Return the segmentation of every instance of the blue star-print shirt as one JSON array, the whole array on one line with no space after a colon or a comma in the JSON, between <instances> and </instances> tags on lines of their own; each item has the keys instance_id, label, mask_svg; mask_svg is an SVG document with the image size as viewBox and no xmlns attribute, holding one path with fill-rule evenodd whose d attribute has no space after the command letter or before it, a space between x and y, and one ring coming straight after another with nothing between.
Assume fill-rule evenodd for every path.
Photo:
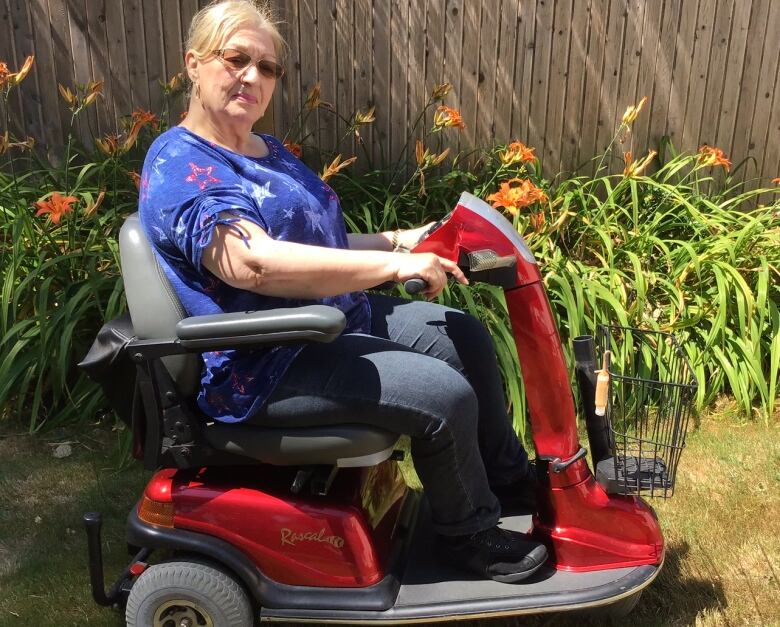
<instances>
[{"instance_id":1,"label":"blue star-print shirt","mask_svg":"<svg viewBox=\"0 0 780 627\"><path fill-rule=\"evenodd\" d=\"M139 210L141 223L161 265L189 316L270 309L320 303L337 307L345 313L347 320L346 332L369 332L371 309L363 292L348 293L315 301L265 296L232 287L213 276L201 263L202 252L210 243L214 227L244 219L258 224L273 239L336 248L348 248L346 230L338 198L330 187L293 155L274 137L262 135L270 151L264 158L248 157L217 146L181 127L174 127L160 135L152 144L146 156L140 183ZM285 346L260 349L215 351L202 354L203 365L198 404L207 415L224 422L239 422L250 416L262 406L302 347Z\"/></svg>"}]
</instances>

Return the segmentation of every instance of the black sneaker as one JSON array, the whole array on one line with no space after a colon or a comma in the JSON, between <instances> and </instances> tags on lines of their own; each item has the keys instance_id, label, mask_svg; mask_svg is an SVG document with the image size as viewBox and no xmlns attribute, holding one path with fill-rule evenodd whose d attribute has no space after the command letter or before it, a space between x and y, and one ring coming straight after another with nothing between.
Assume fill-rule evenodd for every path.
<instances>
[{"instance_id":1,"label":"black sneaker","mask_svg":"<svg viewBox=\"0 0 780 627\"><path fill-rule=\"evenodd\" d=\"M507 530L496 526L469 536L457 536L453 537L438 535L436 541L436 552L439 559L455 567L467 569L483 577L504 583L515 583L527 578L541 568L547 558L547 550L544 545L531 539L525 534Z\"/></svg>"},{"instance_id":2,"label":"black sneaker","mask_svg":"<svg viewBox=\"0 0 780 627\"><path fill-rule=\"evenodd\" d=\"M524 514L530 514L536 512L538 482L534 465L530 464L528 473L524 477L506 485L491 486L491 490L498 499L501 505L503 515Z\"/></svg>"}]
</instances>

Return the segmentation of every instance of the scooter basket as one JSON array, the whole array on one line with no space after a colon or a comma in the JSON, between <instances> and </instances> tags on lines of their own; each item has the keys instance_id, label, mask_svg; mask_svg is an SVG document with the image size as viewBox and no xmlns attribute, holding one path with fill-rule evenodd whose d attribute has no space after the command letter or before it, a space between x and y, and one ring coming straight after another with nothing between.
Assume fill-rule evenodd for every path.
<instances>
[{"instance_id":1,"label":"scooter basket","mask_svg":"<svg viewBox=\"0 0 780 627\"><path fill-rule=\"evenodd\" d=\"M608 350L609 396L606 412L612 456L601 461L597 467L597 479L610 493L646 495L667 498L672 496L680 457L685 446L686 433L698 384L687 358L675 338L667 333L615 326L600 326L598 336L602 357Z\"/></svg>"}]
</instances>

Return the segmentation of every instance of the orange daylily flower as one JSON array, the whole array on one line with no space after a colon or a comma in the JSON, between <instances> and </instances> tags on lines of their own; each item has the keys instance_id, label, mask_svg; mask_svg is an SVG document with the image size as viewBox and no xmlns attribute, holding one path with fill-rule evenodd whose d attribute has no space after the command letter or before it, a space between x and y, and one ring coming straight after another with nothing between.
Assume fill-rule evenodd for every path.
<instances>
[{"instance_id":1,"label":"orange daylily flower","mask_svg":"<svg viewBox=\"0 0 780 627\"><path fill-rule=\"evenodd\" d=\"M699 150L699 164L706 166L713 166L722 165L728 173L732 164L723 151L719 148L711 147L705 144Z\"/></svg>"},{"instance_id":2,"label":"orange daylily flower","mask_svg":"<svg viewBox=\"0 0 780 627\"><path fill-rule=\"evenodd\" d=\"M20 69L16 72L12 73L5 62L0 62L0 90L7 86L16 86L22 82L29 72L33 64L34 56L28 56Z\"/></svg>"},{"instance_id":3,"label":"orange daylily flower","mask_svg":"<svg viewBox=\"0 0 780 627\"><path fill-rule=\"evenodd\" d=\"M780 177L779 177L772 179L771 183L772 182L774 184L780 185Z\"/></svg>"},{"instance_id":4,"label":"orange daylily flower","mask_svg":"<svg viewBox=\"0 0 780 627\"><path fill-rule=\"evenodd\" d=\"M133 170L128 173L130 177L133 181L136 187L136 189L140 191L141 176L140 175L137 171Z\"/></svg>"},{"instance_id":5,"label":"orange daylily flower","mask_svg":"<svg viewBox=\"0 0 780 627\"><path fill-rule=\"evenodd\" d=\"M83 106L87 106L94 102L98 96L102 94L103 84L103 80L97 81L91 81L87 84L85 88L86 96L83 102Z\"/></svg>"},{"instance_id":6,"label":"orange daylily flower","mask_svg":"<svg viewBox=\"0 0 780 627\"><path fill-rule=\"evenodd\" d=\"M466 126L459 111L445 105L440 105L437 109L434 115L434 129L437 130L449 127L456 127L462 130L466 128Z\"/></svg>"},{"instance_id":7,"label":"orange daylily flower","mask_svg":"<svg viewBox=\"0 0 780 627\"><path fill-rule=\"evenodd\" d=\"M59 92L62 97L66 102L70 108L74 108L77 104L78 100L77 96L68 88L58 83Z\"/></svg>"},{"instance_id":8,"label":"orange daylily flower","mask_svg":"<svg viewBox=\"0 0 780 627\"><path fill-rule=\"evenodd\" d=\"M105 136L102 140L96 138L95 143L99 150L105 155L109 157L116 155L119 150L119 136L115 134L110 134Z\"/></svg>"},{"instance_id":9,"label":"orange daylily flower","mask_svg":"<svg viewBox=\"0 0 780 627\"><path fill-rule=\"evenodd\" d=\"M302 156L302 147L300 144L293 142L289 140L284 140L284 147L295 156L300 159Z\"/></svg>"},{"instance_id":10,"label":"orange daylily flower","mask_svg":"<svg viewBox=\"0 0 780 627\"><path fill-rule=\"evenodd\" d=\"M35 139L28 136L25 141L17 142L13 142L8 132L7 132L0 136L0 155L5 154L10 148L23 148L32 149L35 144Z\"/></svg>"},{"instance_id":11,"label":"orange daylily flower","mask_svg":"<svg viewBox=\"0 0 780 627\"><path fill-rule=\"evenodd\" d=\"M635 121L639 113L648 99L644 96L636 106L629 106L624 113L622 119L622 125L628 126Z\"/></svg>"},{"instance_id":12,"label":"orange daylily flower","mask_svg":"<svg viewBox=\"0 0 780 627\"><path fill-rule=\"evenodd\" d=\"M356 125L368 124L375 121L375 106L373 106L364 113L359 112L359 111L355 113L354 121Z\"/></svg>"},{"instance_id":13,"label":"orange daylily flower","mask_svg":"<svg viewBox=\"0 0 780 627\"><path fill-rule=\"evenodd\" d=\"M50 219L53 224L58 225L63 216L73 211L72 203L78 202L78 198L74 196L62 196L59 192L55 192L46 200L38 201L34 203L38 210L35 215L38 216L48 214Z\"/></svg>"},{"instance_id":14,"label":"orange daylily flower","mask_svg":"<svg viewBox=\"0 0 780 627\"><path fill-rule=\"evenodd\" d=\"M632 161L632 155L631 151L624 153L625 167L623 173L624 177L631 178L641 175L650 164L657 154L656 150L650 150L644 158L640 160Z\"/></svg>"},{"instance_id":15,"label":"orange daylily flower","mask_svg":"<svg viewBox=\"0 0 780 627\"><path fill-rule=\"evenodd\" d=\"M88 203L84 210L84 214L88 216L92 214L99 208L103 201L105 197L106 191L101 189L96 199L93 203Z\"/></svg>"},{"instance_id":16,"label":"orange daylily flower","mask_svg":"<svg viewBox=\"0 0 780 627\"><path fill-rule=\"evenodd\" d=\"M504 207L507 211L513 215L517 215L520 209L528 206L536 202L542 202L547 200L547 196L543 190L537 187L528 179L513 178L500 184L500 190L488 196L486 200L493 203L493 208Z\"/></svg>"},{"instance_id":17,"label":"orange daylily flower","mask_svg":"<svg viewBox=\"0 0 780 627\"><path fill-rule=\"evenodd\" d=\"M185 83L184 74L180 71L172 76L167 83L159 79L159 83L162 88L165 95L168 96L174 95L179 93L183 90Z\"/></svg>"},{"instance_id":18,"label":"orange daylily flower","mask_svg":"<svg viewBox=\"0 0 780 627\"><path fill-rule=\"evenodd\" d=\"M452 85L449 83L436 84L432 90L431 97L434 100L441 100L449 94L452 89Z\"/></svg>"},{"instance_id":19,"label":"orange daylily flower","mask_svg":"<svg viewBox=\"0 0 780 627\"><path fill-rule=\"evenodd\" d=\"M519 162L529 162L535 160L534 149L529 147L519 141L515 141L510 143L505 151L500 154L500 159L504 165L510 165Z\"/></svg>"},{"instance_id":20,"label":"orange daylily flower","mask_svg":"<svg viewBox=\"0 0 780 627\"><path fill-rule=\"evenodd\" d=\"M324 181L326 181L336 174L356 161L357 157L353 156L341 162L341 155L338 155L329 165L325 167L319 177Z\"/></svg>"},{"instance_id":21,"label":"orange daylily flower","mask_svg":"<svg viewBox=\"0 0 780 627\"><path fill-rule=\"evenodd\" d=\"M326 102L321 99L321 83L318 81L309 92L304 103L304 106L309 109L314 109L319 107L332 108L331 104Z\"/></svg>"},{"instance_id":22,"label":"orange daylily flower","mask_svg":"<svg viewBox=\"0 0 780 627\"><path fill-rule=\"evenodd\" d=\"M157 130L159 123L159 118L154 114L148 111L139 108L132 112L131 117L133 124L143 126L150 125Z\"/></svg>"},{"instance_id":23,"label":"orange daylily flower","mask_svg":"<svg viewBox=\"0 0 780 627\"><path fill-rule=\"evenodd\" d=\"M436 166L441 164L450 152L450 148L446 148L442 153L438 154L432 153L426 148L425 149L423 143L420 139L416 140L415 153L417 165L421 168L428 166Z\"/></svg>"}]
</instances>

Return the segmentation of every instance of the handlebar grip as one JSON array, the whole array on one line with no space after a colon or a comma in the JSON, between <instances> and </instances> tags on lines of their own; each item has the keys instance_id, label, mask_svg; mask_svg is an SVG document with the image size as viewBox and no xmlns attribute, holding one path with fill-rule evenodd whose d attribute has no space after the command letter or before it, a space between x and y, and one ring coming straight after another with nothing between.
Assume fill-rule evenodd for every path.
<instances>
[{"instance_id":1,"label":"handlebar grip","mask_svg":"<svg viewBox=\"0 0 780 627\"><path fill-rule=\"evenodd\" d=\"M423 291L428 287L428 283L424 280L420 278L414 278L407 280L404 284L404 288L407 293L411 295L417 294Z\"/></svg>"}]
</instances>

